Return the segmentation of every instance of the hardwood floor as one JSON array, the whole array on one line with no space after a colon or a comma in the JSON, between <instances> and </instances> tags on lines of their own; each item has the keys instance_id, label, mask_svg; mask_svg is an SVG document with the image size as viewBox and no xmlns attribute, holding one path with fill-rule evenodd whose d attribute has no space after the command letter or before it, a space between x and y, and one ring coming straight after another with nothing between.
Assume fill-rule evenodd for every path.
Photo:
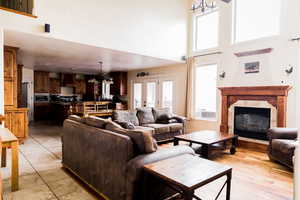
<instances>
[{"instance_id":1,"label":"hardwood floor","mask_svg":"<svg viewBox=\"0 0 300 200\"><path fill-rule=\"evenodd\" d=\"M230 155L229 152L221 152L215 155L211 160L233 167L232 188L231 199L234 200L293 200L293 173L287 168L279 164L271 162L266 154L261 152L257 152L239 147L235 155ZM207 199L214 199L222 185L225 179L220 179L219 181L209 184L209 185L199 189L195 193L204 200ZM224 191L220 199L225 199Z\"/></svg>"},{"instance_id":2,"label":"hardwood floor","mask_svg":"<svg viewBox=\"0 0 300 200\"><path fill-rule=\"evenodd\" d=\"M4 199L23 200L46 199L57 200L74 199L74 200L81 199L91 200L102 199L93 192L75 177L66 171L61 169L61 141L60 137L61 131L61 127L45 124L30 127L30 136L20 148L20 190L16 192L10 192L10 175L11 167L2 168L5 198ZM257 152L243 148L238 148L236 155L230 155L228 151L219 153L212 157L212 160L233 167L232 186L231 200L292 200L293 186L293 173L286 168L276 163L270 161L265 153ZM204 200L209 200L214 199L225 180L226 179L222 178L197 190L196 194ZM220 197L219 200L225 200L225 190ZM170 144L160 146L165 149L174 144ZM11 151L8 149L8 160L11 156Z\"/></svg>"},{"instance_id":3,"label":"hardwood floor","mask_svg":"<svg viewBox=\"0 0 300 200\"><path fill-rule=\"evenodd\" d=\"M293 172L286 167L274 162L270 161L266 153L262 152L254 151L250 149L239 147L235 155L230 155L229 150L223 151L215 151L211 157L211 160L233 167L232 183L231 196L231 200L293 200ZM201 188L196 191L197 196L204 200L214 199L225 181L225 178L222 178ZM225 191L223 191L219 199L221 200L225 199ZM161 148L167 148L173 144L168 144L160 145ZM181 142L180 145L187 145L188 143Z\"/></svg>"}]
</instances>

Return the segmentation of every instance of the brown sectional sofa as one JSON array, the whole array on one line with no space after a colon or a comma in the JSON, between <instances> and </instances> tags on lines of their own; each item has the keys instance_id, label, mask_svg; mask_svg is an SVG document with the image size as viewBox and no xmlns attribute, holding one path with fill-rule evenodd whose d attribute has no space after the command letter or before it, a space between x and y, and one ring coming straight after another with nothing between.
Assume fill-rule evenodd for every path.
<instances>
[{"instance_id":1,"label":"brown sectional sofa","mask_svg":"<svg viewBox=\"0 0 300 200\"><path fill-rule=\"evenodd\" d=\"M149 179L145 183L143 172L143 165L184 154L194 154L194 151L189 147L184 145L167 148L159 148L155 152L144 154L137 150L135 142L132 138L127 135L101 128L96 122L93 126L83 119L77 118L65 120L63 129L62 142L63 146L62 151L62 162L64 166L79 177L96 191L100 193L108 199L113 200L146 200L142 198L143 189L147 188L149 195L147 200L154 200L161 199L173 193L170 189L166 187L160 182L153 177Z\"/></svg>"},{"instance_id":2,"label":"brown sectional sofa","mask_svg":"<svg viewBox=\"0 0 300 200\"><path fill-rule=\"evenodd\" d=\"M268 150L269 159L279 162L284 165L292 169L293 167L293 160L296 143L298 132L299 131L295 128L273 128L268 130L269 143Z\"/></svg>"},{"instance_id":3,"label":"brown sectional sofa","mask_svg":"<svg viewBox=\"0 0 300 200\"><path fill-rule=\"evenodd\" d=\"M113 120L121 124L124 123L129 123L133 125L133 129L150 131L153 133L153 137L159 142L166 142L173 141L174 136L180 135L185 133L186 123L186 118L184 117L178 116L171 113L168 108L157 109L155 108L140 108L134 111L114 111L113 116Z\"/></svg>"}]
</instances>

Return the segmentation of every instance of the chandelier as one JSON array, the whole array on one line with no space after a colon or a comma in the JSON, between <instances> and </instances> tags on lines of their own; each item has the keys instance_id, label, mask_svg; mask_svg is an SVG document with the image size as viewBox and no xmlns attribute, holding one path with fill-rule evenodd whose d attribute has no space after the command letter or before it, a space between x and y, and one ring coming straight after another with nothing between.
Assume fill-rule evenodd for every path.
<instances>
[{"instance_id":1,"label":"chandelier","mask_svg":"<svg viewBox=\"0 0 300 200\"><path fill-rule=\"evenodd\" d=\"M196 10L201 10L201 12L205 12L208 9L212 9L216 8L216 2L213 0L196 0L192 5L192 9L195 13Z\"/></svg>"},{"instance_id":2,"label":"chandelier","mask_svg":"<svg viewBox=\"0 0 300 200\"><path fill-rule=\"evenodd\" d=\"M216 8L216 0L194 0L194 4L193 2L192 7L191 11L192 9L195 13L196 10L201 10L201 12L205 12L205 11L210 9L211 10L215 8ZM220 0L226 3L230 3L232 1L230 0Z\"/></svg>"}]
</instances>

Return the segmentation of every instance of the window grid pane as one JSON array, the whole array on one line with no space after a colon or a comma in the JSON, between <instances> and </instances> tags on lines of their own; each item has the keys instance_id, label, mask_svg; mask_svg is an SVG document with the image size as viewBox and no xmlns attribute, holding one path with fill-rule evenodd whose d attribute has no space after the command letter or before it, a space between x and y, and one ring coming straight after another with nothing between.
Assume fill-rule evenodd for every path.
<instances>
[{"instance_id":1,"label":"window grid pane","mask_svg":"<svg viewBox=\"0 0 300 200\"><path fill-rule=\"evenodd\" d=\"M281 4L281 0L235 0L235 33L234 42L239 42L251 40L271 36L280 34L280 26Z\"/></svg>"},{"instance_id":2,"label":"window grid pane","mask_svg":"<svg viewBox=\"0 0 300 200\"><path fill-rule=\"evenodd\" d=\"M147 85L147 107L155 107L156 97L156 83L154 82L148 82Z\"/></svg>"},{"instance_id":3,"label":"window grid pane","mask_svg":"<svg viewBox=\"0 0 300 200\"><path fill-rule=\"evenodd\" d=\"M134 83L134 108L137 108L142 107L142 84L140 83Z\"/></svg>"},{"instance_id":4,"label":"window grid pane","mask_svg":"<svg viewBox=\"0 0 300 200\"><path fill-rule=\"evenodd\" d=\"M209 119L216 119L216 100L217 78L217 65L215 64L213 65L209 65L198 67L196 69L195 91L195 113L194 113L196 118Z\"/></svg>"},{"instance_id":5,"label":"window grid pane","mask_svg":"<svg viewBox=\"0 0 300 200\"><path fill-rule=\"evenodd\" d=\"M218 38L219 18L219 13L218 11L214 11L212 12L207 14L201 15L196 17L196 24L195 43L196 47L195 50L202 50L214 48L218 46Z\"/></svg>"},{"instance_id":6,"label":"window grid pane","mask_svg":"<svg viewBox=\"0 0 300 200\"><path fill-rule=\"evenodd\" d=\"M162 107L165 108L167 107L168 108L172 111L173 109L173 81L163 81L162 88L163 86L162 91Z\"/></svg>"}]
</instances>

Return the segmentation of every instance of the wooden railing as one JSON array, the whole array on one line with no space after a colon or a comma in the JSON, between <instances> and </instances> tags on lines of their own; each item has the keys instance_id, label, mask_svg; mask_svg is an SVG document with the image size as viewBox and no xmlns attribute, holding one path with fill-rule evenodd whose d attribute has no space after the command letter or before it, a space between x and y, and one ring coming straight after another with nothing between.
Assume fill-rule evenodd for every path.
<instances>
[{"instance_id":1,"label":"wooden railing","mask_svg":"<svg viewBox=\"0 0 300 200\"><path fill-rule=\"evenodd\" d=\"M35 0L0 0L0 5L2 8L6 8L12 10L14 10L19 12L26 13L32 15L33 9L33 1Z\"/></svg>"}]
</instances>

